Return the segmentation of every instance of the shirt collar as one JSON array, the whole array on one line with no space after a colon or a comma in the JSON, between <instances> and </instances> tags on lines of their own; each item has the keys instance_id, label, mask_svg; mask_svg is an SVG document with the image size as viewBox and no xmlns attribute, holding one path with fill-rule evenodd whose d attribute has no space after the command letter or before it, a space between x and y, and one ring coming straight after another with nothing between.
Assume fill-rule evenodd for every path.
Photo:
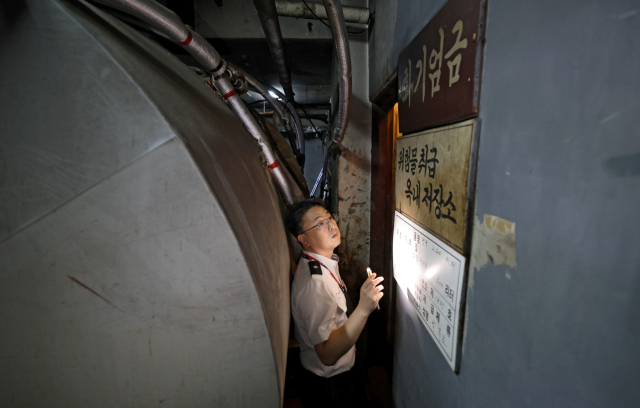
<instances>
[{"instance_id":1,"label":"shirt collar","mask_svg":"<svg viewBox=\"0 0 640 408\"><path fill-rule=\"evenodd\" d=\"M336 254L332 254L332 258L331 259L315 253L304 250L303 253L308 255L316 259L325 265L332 270L335 271L339 260L339 258Z\"/></svg>"}]
</instances>

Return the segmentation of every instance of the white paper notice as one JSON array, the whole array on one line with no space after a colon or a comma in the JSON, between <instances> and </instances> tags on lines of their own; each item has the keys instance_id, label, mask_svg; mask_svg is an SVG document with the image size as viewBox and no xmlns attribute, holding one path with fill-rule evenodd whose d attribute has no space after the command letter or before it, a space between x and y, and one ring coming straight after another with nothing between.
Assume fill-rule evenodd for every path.
<instances>
[{"instance_id":1,"label":"white paper notice","mask_svg":"<svg viewBox=\"0 0 640 408\"><path fill-rule=\"evenodd\" d=\"M394 228L393 251L394 275L400 289L409 299L415 308L420 318L453 370L457 373L457 351L461 305L465 266L465 258L450 247L400 213L396 211Z\"/></svg>"}]
</instances>

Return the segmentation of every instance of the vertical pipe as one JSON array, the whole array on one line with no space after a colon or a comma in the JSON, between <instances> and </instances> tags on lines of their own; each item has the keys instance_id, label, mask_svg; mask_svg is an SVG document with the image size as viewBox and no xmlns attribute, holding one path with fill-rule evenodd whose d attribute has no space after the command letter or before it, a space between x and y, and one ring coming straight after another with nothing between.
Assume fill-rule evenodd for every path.
<instances>
[{"instance_id":1,"label":"vertical pipe","mask_svg":"<svg viewBox=\"0 0 640 408\"><path fill-rule=\"evenodd\" d=\"M254 0L254 4L257 11L266 37L269 48L280 78L280 83L288 100L293 100L294 94L292 88L290 72L287 65L283 42L275 3L275 0Z\"/></svg>"},{"instance_id":2,"label":"vertical pipe","mask_svg":"<svg viewBox=\"0 0 640 408\"><path fill-rule=\"evenodd\" d=\"M322 182L320 186L322 192L324 189L324 185L326 181L329 155L342 141L346 132L350 113L352 90L351 64L349 44L347 36L347 32L341 5L339 0L323 0L333 34L339 71L339 104L336 123L333 130L333 136L325 153L322 171Z\"/></svg>"},{"instance_id":3,"label":"vertical pipe","mask_svg":"<svg viewBox=\"0 0 640 408\"><path fill-rule=\"evenodd\" d=\"M334 149L341 142L344 137L349 118L351 105L352 85L350 52L345 21L342 11L342 7L339 0L323 0L333 35L338 63L339 73L339 105L336 125L333 132L333 137L329 148Z\"/></svg>"}]
</instances>

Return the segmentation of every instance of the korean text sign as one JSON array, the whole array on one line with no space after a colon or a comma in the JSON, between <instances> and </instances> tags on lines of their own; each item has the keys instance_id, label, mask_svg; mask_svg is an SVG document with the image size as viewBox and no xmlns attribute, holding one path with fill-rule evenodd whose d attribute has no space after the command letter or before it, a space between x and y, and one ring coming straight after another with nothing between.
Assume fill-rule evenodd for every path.
<instances>
[{"instance_id":1,"label":"korean text sign","mask_svg":"<svg viewBox=\"0 0 640 408\"><path fill-rule=\"evenodd\" d=\"M477 116L480 84L481 56L484 21L485 0L449 0L427 25L400 54L398 69L399 131L404 134L431 127Z\"/></svg>"},{"instance_id":2,"label":"korean text sign","mask_svg":"<svg viewBox=\"0 0 640 408\"><path fill-rule=\"evenodd\" d=\"M400 213L396 212L394 225L393 252L394 276L398 285L398 290L405 294L415 309L419 317L454 372L459 372L459 350L461 335L461 328L460 324L463 310L465 266L466 262L465 258L454 250Z\"/></svg>"},{"instance_id":3,"label":"korean text sign","mask_svg":"<svg viewBox=\"0 0 640 408\"><path fill-rule=\"evenodd\" d=\"M474 177L474 153L473 148L476 137L476 118L461 123L399 137L397 141L395 163L395 197L397 210L438 236L461 253L465 252L465 241L467 229L467 219L469 208L468 197L473 184L470 179Z\"/></svg>"}]
</instances>

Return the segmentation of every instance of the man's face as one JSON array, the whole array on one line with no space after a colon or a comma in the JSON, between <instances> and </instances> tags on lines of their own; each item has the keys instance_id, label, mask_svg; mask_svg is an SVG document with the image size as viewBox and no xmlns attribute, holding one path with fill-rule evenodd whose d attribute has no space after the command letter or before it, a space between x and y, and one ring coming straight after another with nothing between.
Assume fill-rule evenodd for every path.
<instances>
[{"instance_id":1,"label":"man's face","mask_svg":"<svg viewBox=\"0 0 640 408\"><path fill-rule=\"evenodd\" d=\"M320 206L315 206L308 210L302 218L302 231L309 230L298 236L298 240L302 243L304 249L325 256L332 253L335 248L340 244L341 240L340 232L336 222L332 219L328 224L328 228L320 231L320 227L312 228L321 222L331 217L331 215L327 210Z\"/></svg>"}]
</instances>

